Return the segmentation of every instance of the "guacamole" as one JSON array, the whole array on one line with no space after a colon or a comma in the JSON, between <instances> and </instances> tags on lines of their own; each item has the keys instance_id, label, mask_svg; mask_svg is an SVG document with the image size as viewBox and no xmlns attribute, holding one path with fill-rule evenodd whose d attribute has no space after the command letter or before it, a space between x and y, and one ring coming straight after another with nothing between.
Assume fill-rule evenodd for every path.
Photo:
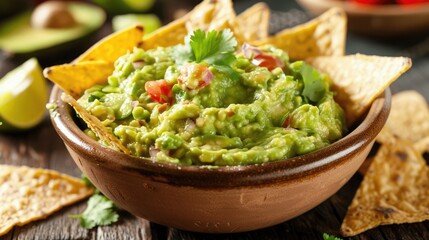
<instances>
[{"instance_id":1,"label":"guacamole","mask_svg":"<svg viewBox=\"0 0 429 240\"><path fill-rule=\"evenodd\" d=\"M286 53L272 46L255 47L247 44L239 46L229 30L205 32L197 31L185 40L185 44L171 47L148 50L137 48L117 60L114 65L115 69L105 85L97 85L87 89L78 102L103 122L134 156L164 162L191 165L246 165L286 159L322 148L341 138L345 131L344 112L334 100L334 93L330 89L330 78L302 61L290 61ZM96 139L95 134L87 128L86 133Z\"/></svg>"}]
</instances>

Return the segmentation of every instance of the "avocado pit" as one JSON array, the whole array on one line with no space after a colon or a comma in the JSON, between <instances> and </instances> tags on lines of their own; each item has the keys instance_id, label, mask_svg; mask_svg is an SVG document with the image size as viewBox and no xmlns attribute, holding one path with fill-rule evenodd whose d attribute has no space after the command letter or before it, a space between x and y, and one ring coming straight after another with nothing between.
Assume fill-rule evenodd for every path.
<instances>
[{"instance_id":1,"label":"avocado pit","mask_svg":"<svg viewBox=\"0 0 429 240\"><path fill-rule=\"evenodd\" d=\"M31 23L32 27L41 29L54 28L69 28L75 26L77 23L71 12L68 10L67 3L58 1L49 1L43 3L36 7L32 14L31 19Z\"/></svg>"}]
</instances>

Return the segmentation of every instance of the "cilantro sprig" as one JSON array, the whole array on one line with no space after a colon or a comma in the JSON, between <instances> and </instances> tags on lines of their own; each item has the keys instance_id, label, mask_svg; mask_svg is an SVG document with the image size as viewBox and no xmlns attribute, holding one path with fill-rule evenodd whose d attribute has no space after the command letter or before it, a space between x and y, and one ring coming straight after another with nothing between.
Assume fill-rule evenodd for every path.
<instances>
[{"instance_id":1,"label":"cilantro sprig","mask_svg":"<svg viewBox=\"0 0 429 240\"><path fill-rule=\"evenodd\" d=\"M302 94L305 98L313 102L317 102L322 99L328 89L323 80L323 76L314 68L310 65L301 61L296 61L290 65L291 70L294 71L298 78L302 79L304 86Z\"/></svg>"},{"instance_id":2,"label":"cilantro sprig","mask_svg":"<svg viewBox=\"0 0 429 240\"><path fill-rule=\"evenodd\" d=\"M228 28L220 31L213 30L206 33L201 29L196 30L190 35L186 37L184 45L180 45L175 48L174 55L177 64L182 64L188 62L195 62L199 63L204 62L213 66L220 71L228 74L234 78L239 75L230 66L236 59L234 53L237 48L237 42L233 34Z\"/></svg>"},{"instance_id":3,"label":"cilantro sprig","mask_svg":"<svg viewBox=\"0 0 429 240\"><path fill-rule=\"evenodd\" d=\"M96 193L88 200L88 205L84 212L80 215L78 215L80 222L81 226L87 229L91 229L96 226L107 225L111 224L118 221L120 215L116 211L116 207L113 202L102 194Z\"/></svg>"},{"instance_id":4,"label":"cilantro sprig","mask_svg":"<svg viewBox=\"0 0 429 240\"><path fill-rule=\"evenodd\" d=\"M189 43L191 47L193 55L193 59L197 62L205 62L211 64L228 65L230 61L235 59L234 51L235 51L237 46L237 42L229 28L221 31L217 31L213 30L207 33L201 30L195 30L190 37L190 41Z\"/></svg>"},{"instance_id":5,"label":"cilantro sprig","mask_svg":"<svg viewBox=\"0 0 429 240\"><path fill-rule=\"evenodd\" d=\"M118 221L119 219L119 215L117 211L117 208L113 202L102 194L96 189L94 194L88 199L87 207L82 214L69 216L73 218L79 218L81 226L87 229L91 229L97 226L109 225ZM83 175L82 179L88 187L94 187L87 177Z\"/></svg>"}]
</instances>

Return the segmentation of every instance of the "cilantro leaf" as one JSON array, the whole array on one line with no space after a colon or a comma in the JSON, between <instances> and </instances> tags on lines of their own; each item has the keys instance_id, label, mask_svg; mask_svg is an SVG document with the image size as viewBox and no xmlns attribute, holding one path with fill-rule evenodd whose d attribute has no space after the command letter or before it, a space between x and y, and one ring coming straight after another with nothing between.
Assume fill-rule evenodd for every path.
<instances>
[{"instance_id":1,"label":"cilantro leaf","mask_svg":"<svg viewBox=\"0 0 429 240\"><path fill-rule=\"evenodd\" d=\"M326 240L343 240L340 238L336 237L332 235L326 234L328 233L323 233L323 239Z\"/></svg>"},{"instance_id":2,"label":"cilantro leaf","mask_svg":"<svg viewBox=\"0 0 429 240\"><path fill-rule=\"evenodd\" d=\"M90 229L96 226L104 225L108 225L118 221L119 217L118 213L116 211L116 207L112 201L100 193L100 192L83 173L81 177L87 187L95 188L95 192L88 201L87 207L83 213L79 215L73 215L69 217L80 219L80 225L86 229Z\"/></svg>"},{"instance_id":3,"label":"cilantro leaf","mask_svg":"<svg viewBox=\"0 0 429 240\"><path fill-rule=\"evenodd\" d=\"M234 57L234 52L237 46L237 42L232 33L229 29L224 29L226 30L218 31L212 30L207 33L201 30L194 31L190 38L189 45L191 46L195 61L198 62L206 62L210 64L214 64L216 62L221 62L221 59Z\"/></svg>"},{"instance_id":4,"label":"cilantro leaf","mask_svg":"<svg viewBox=\"0 0 429 240\"><path fill-rule=\"evenodd\" d=\"M95 188L94 186L87 176L83 174L81 174L81 178L85 185L90 188Z\"/></svg>"},{"instance_id":5,"label":"cilantro leaf","mask_svg":"<svg viewBox=\"0 0 429 240\"><path fill-rule=\"evenodd\" d=\"M80 215L72 216L80 219L80 225L87 229L91 229L96 226L107 225L118 221L120 215L116 211L116 207L113 202L103 195L101 194L95 194L88 200L88 205L84 212Z\"/></svg>"},{"instance_id":6,"label":"cilantro leaf","mask_svg":"<svg viewBox=\"0 0 429 240\"><path fill-rule=\"evenodd\" d=\"M326 92L327 88L324 82L323 77L317 70L308 64L301 61L297 61L299 62L294 62L291 66L292 70L296 71L302 78L304 84L304 88L302 94L306 98L313 102L317 102L322 99Z\"/></svg>"},{"instance_id":7,"label":"cilantro leaf","mask_svg":"<svg viewBox=\"0 0 429 240\"><path fill-rule=\"evenodd\" d=\"M173 57L178 65L185 64L183 63L194 61L198 63L205 62L214 66L219 71L229 75L233 79L237 79L241 76L230 66L236 59L236 58L234 53L237 47L237 42L232 33L229 29L218 31L213 30L207 33L200 29L196 30L185 38L185 44L175 46L172 52Z\"/></svg>"}]
</instances>

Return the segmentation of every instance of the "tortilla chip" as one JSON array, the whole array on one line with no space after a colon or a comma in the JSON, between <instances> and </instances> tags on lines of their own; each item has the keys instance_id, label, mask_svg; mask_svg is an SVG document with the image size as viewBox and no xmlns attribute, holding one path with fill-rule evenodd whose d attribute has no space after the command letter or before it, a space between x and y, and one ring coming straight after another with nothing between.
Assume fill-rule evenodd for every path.
<instances>
[{"instance_id":1,"label":"tortilla chip","mask_svg":"<svg viewBox=\"0 0 429 240\"><path fill-rule=\"evenodd\" d=\"M199 5L189 14L189 18L186 23L186 27L189 34L195 30L200 29L205 31L216 30L222 30L228 28L233 32L235 37L239 43L243 43L245 39L244 38L242 33L236 20L236 15L234 10L232 0L219 0L215 1L203 1L208 3Z\"/></svg>"},{"instance_id":2,"label":"tortilla chip","mask_svg":"<svg viewBox=\"0 0 429 240\"><path fill-rule=\"evenodd\" d=\"M107 82L107 78L111 75L114 69L113 63L109 62L101 61L92 61L88 62L84 62L68 64L58 65L47 68L43 71L45 77L58 85L63 90L77 99L85 90L97 84L103 84Z\"/></svg>"},{"instance_id":3,"label":"tortilla chip","mask_svg":"<svg viewBox=\"0 0 429 240\"><path fill-rule=\"evenodd\" d=\"M193 11L189 14L189 18L186 24L187 31L191 32L197 29L200 29L205 31L216 30L221 30L225 28L231 28L234 24L236 16L233 7L232 0L219 0L217 1L205 1L201 4L196 6Z\"/></svg>"},{"instance_id":4,"label":"tortilla chip","mask_svg":"<svg viewBox=\"0 0 429 240\"><path fill-rule=\"evenodd\" d=\"M237 16L236 20L238 27L244 38L246 42L252 43L256 41L259 41L268 37L269 33L270 15L270 10L267 4L263 2L260 2L255 4L251 7L247 9L239 15Z\"/></svg>"},{"instance_id":5,"label":"tortilla chip","mask_svg":"<svg viewBox=\"0 0 429 240\"><path fill-rule=\"evenodd\" d=\"M144 30L142 26L137 25L122 30L112 34L104 38L90 48L75 60L76 63L87 61L95 61L100 60L113 63L115 61L121 56L125 54L129 51L132 51L134 47L138 47L142 44Z\"/></svg>"},{"instance_id":6,"label":"tortilla chip","mask_svg":"<svg viewBox=\"0 0 429 240\"><path fill-rule=\"evenodd\" d=\"M363 180L348 210L341 227L342 236L352 236L381 225L418 222L429 219L429 169L421 155L413 149L412 144L406 141L401 141L394 146L383 145L375 157L373 162Z\"/></svg>"},{"instance_id":7,"label":"tortilla chip","mask_svg":"<svg viewBox=\"0 0 429 240\"><path fill-rule=\"evenodd\" d=\"M5 165L0 165L0 236L5 234L15 226L21 226L33 221L45 218L65 206L72 204L89 196L93 193L93 189L87 188L82 180L51 170L31 168L23 166L21 167Z\"/></svg>"},{"instance_id":8,"label":"tortilla chip","mask_svg":"<svg viewBox=\"0 0 429 240\"><path fill-rule=\"evenodd\" d=\"M429 135L424 138L420 140L414 144L414 148L420 153L422 153L429 152Z\"/></svg>"},{"instance_id":9,"label":"tortilla chip","mask_svg":"<svg viewBox=\"0 0 429 240\"><path fill-rule=\"evenodd\" d=\"M344 10L337 8L333 8L309 22L299 25L293 28L286 29L269 38L256 42L255 45L259 45L270 44L282 49L287 52L292 60L301 60L309 57L322 56L341 56L345 54L346 31L346 16Z\"/></svg>"},{"instance_id":10,"label":"tortilla chip","mask_svg":"<svg viewBox=\"0 0 429 240\"><path fill-rule=\"evenodd\" d=\"M179 44L183 44L185 38L187 34L186 25L185 27L186 22L186 18L182 17L172 22L165 26L160 28L149 35L145 36L143 39L142 48L146 50L155 48L160 47L164 47L173 46Z\"/></svg>"},{"instance_id":11,"label":"tortilla chip","mask_svg":"<svg viewBox=\"0 0 429 240\"><path fill-rule=\"evenodd\" d=\"M209 0L205 0L193 8L190 12L178 19L162 27L150 34L144 37L142 46L145 50L152 49L159 47L166 47L184 43L184 39L188 33L187 24L189 25L192 20L194 24L200 23L200 21L202 25L203 23L208 24L207 22L211 22L212 18L212 13L214 9L214 4Z\"/></svg>"},{"instance_id":12,"label":"tortilla chip","mask_svg":"<svg viewBox=\"0 0 429 240\"><path fill-rule=\"evenodd\" d=\"M206 31L210 29L210 25L214 17L215 6L217 3L207 0L205 0L193 8L193 10L191 11L185 16L186 20L186 26L187 32L191 32L196 29L201 29Z\"/></svg>"},{"instance_id":13,"label":"tortilla chip","mask_svg":"<svg viewBox=\"0 0 429 240\"><path fill-rule=\"evenodd\" d=\"M87 110L82 106L71 96L65 93L61 94L61 99L65 102L71 105L79 115L80 117L97 136L99 138L109 147L113 149L130 155L131 154L129 150L113 135L113 133L106 128L97 117L94 116Z\"/></svg>"},{"instance_id":14,"label":"tortilla chip","mask_svg":"<svg viewBox=\"0 0 429 240\"><path fill-rule=\"evenodd\" d=\"M144 37L142 46L146 50L158 47L166 47L184 43L184 39L188 33L190 33L197 29L201 29L205 31L214 30L219 30L229 28L233 31L235 36L239 42L243 40L242 34L241 34L235 21L236 17L231 0L221 0L217 1L205 0L196 6L186 15L172 22L149 35Z\"/></svg>"},{"instance_id":15,"label":"tortilla chip","mask_svg":"<svg viewBox=\"0 0 429 240\"><path fill-rule=\"evenodd\" d=\"M386 124L376 139L379 142L385 144L395 144L395 139L398 138L404 139L415 143L429 136L429 108L425 99L419 92L410 90L411 91L404 91L393 95L390 114ZM424 148L425 143L421 143L422 147Z\"/></svg>"},{"instance_id":16,"label":"tortilla chip","mask_svg":"<svg viewBox=\"0 0 429 240\"><path fill-rule=\"evenodd\" d=\"M403 73L411 67L411 59L403 57L390 57L370 56L358 54L346 56L327 56L308 59L309 63L319 70L329 75L333 82L333 89L337 94L335 97L336 101L342 106L345 112L347 125L351 126L362 116L372 103L375 98L379 95L394 81Z\"/></svg>"}]
</instances>

